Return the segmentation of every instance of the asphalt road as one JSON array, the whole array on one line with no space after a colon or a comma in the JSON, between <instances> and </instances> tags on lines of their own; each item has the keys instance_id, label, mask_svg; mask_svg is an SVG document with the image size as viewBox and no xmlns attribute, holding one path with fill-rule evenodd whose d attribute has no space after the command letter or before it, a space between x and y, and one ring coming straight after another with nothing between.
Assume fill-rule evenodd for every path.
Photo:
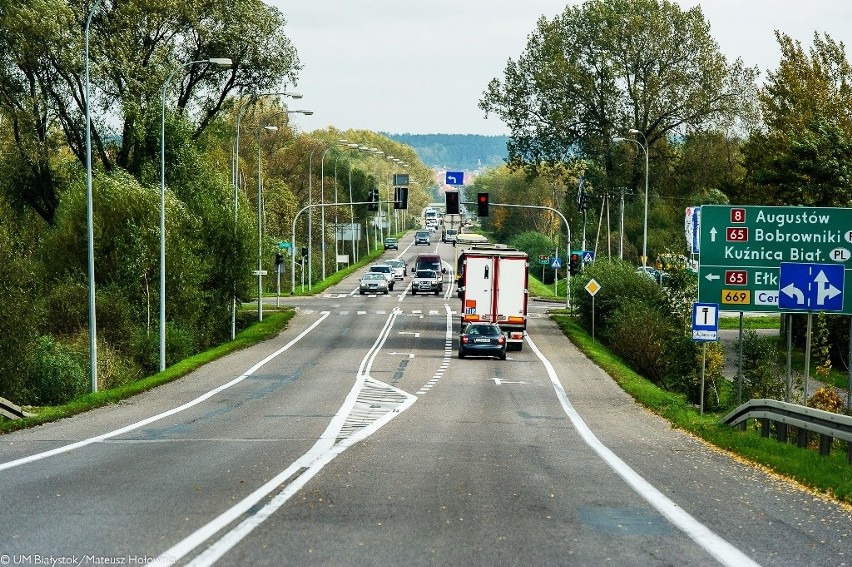
<instances>
[{"instance_id":1,"label":"asphalt road","mask_svg":"<svg viewBox=\"0 0 852 567\"><path fill-rule=\"evenodd\" d=\"M112 407L0 438L0 564L385 565L850 565L852 512L711 448L637 406L603 372L583 357L545 316L543 305L532 303L528 342L505 361L455 357L459 301L448 286L445 296L411 296L405 292L410 276L386 296L358 296L355 275L320 297L290 299L300 312L278 338L226 357L182 379ZM408 248L405 239L398 254L407 259L425 248ZM438 246L451 266L452 246Z\"/></svg>"}]
</instances>

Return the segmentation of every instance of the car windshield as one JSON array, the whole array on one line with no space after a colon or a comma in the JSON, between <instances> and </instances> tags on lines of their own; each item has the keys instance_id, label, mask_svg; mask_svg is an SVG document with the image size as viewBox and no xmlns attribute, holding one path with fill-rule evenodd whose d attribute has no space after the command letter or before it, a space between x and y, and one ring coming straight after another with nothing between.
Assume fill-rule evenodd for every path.
<instances>
[{"instance_id":1,"label":"car windshield","mask_svg":"<svg viewBox=\"0 0 852 567\"><path fill-rule=\"evenodd\" d=\"M400 260L390 260L386 263L391 266L398 267L404 266L404 262Z\"/></svg>"},{"instance_id":2,"label":"car windshield","mask_svg":"<svg viewBox=\"0 0 852 567\"><path fill-rule=\"evenodd\" d=\"M367 280L373 280L371 279L380 280L384 280L384 276L381 274L377 272L371 272L364 274L364 275L362 279Z\"/></svg>"},{"instance_id":3,"label":"car windshield","mask_svg":"<svg viewBox=\"0 0 852 567\"><path fill-rule=\"evenodd\" d=\"M501 334L501 331L499 327L494 325L469 325L465 330L465 334L472 334L485 335L492 336Z\"/></svg>"},{"instance_id":4,"label":"car windshield","mask_svg":"<svg viewBox=\"0 0 852 567\"><path fill-rule=\"evenodd\" d=\"M391 270L390 266L383 265L381 266L372 266L370 269L371 272L378 272L387 273Z\"/></svg>"},{"instance_id":5,"label":"car windshield","mask_svg":"<svg viewBox=\"0 0 852 567\"><path fill-rule=\"evenodd\" d=\"M416 277L419 278L435 278L437 273L431 270L420 270L416 272Z\"/></svg>"}]
</instances>

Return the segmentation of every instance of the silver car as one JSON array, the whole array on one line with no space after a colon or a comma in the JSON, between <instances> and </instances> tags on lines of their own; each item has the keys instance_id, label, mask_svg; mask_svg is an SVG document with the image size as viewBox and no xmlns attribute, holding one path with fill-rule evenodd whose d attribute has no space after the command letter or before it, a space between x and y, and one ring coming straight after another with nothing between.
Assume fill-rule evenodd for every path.
<instances>
[{"instance_id":1,"label":"silver car","mask_svg":"<svg viewBox=\"0 0 852 567\"><path fill-rule=\"evenodd\" d=\"M389 265L392 268L395 280L400 280L404 279L406 271L406 264L403 260L399 259L390 259L385 261L385 264Z\"/></svg>"},{"instance_id":2,"label":"silver car","mask_svg":"<svg viewBox=\"0 0 852 567\"><path fill-rule=\"evenodd\" d=\"M379 293L388 294L388 284L387 279L384 274L377 272L367 272L362 275L359 284L359 291L361 295L368 293Z\"/></svg>"},{"instance_id":3,"label":"silver car","mask_svg":"<svg viewBox=\"0 0 852 567\"><path fill-rule=\"evenodd\" d=\"M383 264L375 264L370 266L368 272L380 273L386 278L388 282L388 286L389 290L393 290L395 281L395 277L393 273L393 268L387 264L381 263Z\"/></svg>"}]
</instances>

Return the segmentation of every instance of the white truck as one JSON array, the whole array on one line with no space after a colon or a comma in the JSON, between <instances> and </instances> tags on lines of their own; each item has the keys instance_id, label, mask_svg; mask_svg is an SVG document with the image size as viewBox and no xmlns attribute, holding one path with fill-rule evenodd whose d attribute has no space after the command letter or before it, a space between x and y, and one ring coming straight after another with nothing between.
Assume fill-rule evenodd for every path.
<instances>
[{"instance_id":1,"label":"white truck","mask_svg":"<svg viewBox=\"0 0 852 567\"><path fill-rule=\"evenodd\" d=\"M443 221L442 238L442 242L455 244L458 236L461 232L462 224L462 215L445 215Z\"/></svg>"},{"instance_id":2,"label":"white truck","mask_svg":"<svg viewBox=\"0 0 852 567\"><path fill-rule=\"evenodd\" d=\"M527 323L528 283L528 257L525 252L502 245L482 245L469 247L459 255L457 270L459 274L459 293L462 303L461 325L463 329L467 323L480 321L496 323L507 335L507 350L522 350Z\"/></svg>"}]
</instances>

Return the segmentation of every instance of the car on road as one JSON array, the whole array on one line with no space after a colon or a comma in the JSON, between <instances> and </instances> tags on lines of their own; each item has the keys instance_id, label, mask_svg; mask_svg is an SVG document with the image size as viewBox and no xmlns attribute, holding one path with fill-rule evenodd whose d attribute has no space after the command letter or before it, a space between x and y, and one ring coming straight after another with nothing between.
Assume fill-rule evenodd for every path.
<instances>
[{"instance_id":1,"label":"car on road","mask_svg":"<svg viewBox=\"0 0 852 567\"><path fill-rule=\"evenodd\" d=\"M658 284L662 285L666 285L669 280L669 275L667 272L658 270L656 268L649 266L641 266L636 269L637 273L645 275L654 281Z\"/></svg>"},{"instance_id":2,"label":"car on road","mask_svg":"<svg viewBox=\"0 0 852 567\"><path fill-rule=\"evenodd\" d=\"M389 292L387 279L383 274L376 272L366 272L361 277L359 283L359 291L361 295L368 293L381 293L386 294Z\"/></svg>"},{"instance_id":3,"label":"car on road","mask_svg":"<svg viewBox=\"0 0 852 567\"><path fill-rule=\"evenodd\" d=\"M431 236L429 230L419 230L415 232L414 244L417 245L423 244L427 246L431 244Z\"/></svg>"},{"instance_id":4,"label":"car on road","mask_svg":"<svg viewBox=\"0 0 852 567\"><path fill-rule=\"evenodd\" d=\"M659 283L660 277L658 270L657 270L651 266L640 266L636 268L636 273L643 275L649 278L658 283Z\"/></svg>"},{"instance_id":5,"label":"car on road","mask_svg":"<svg viewBox=\"0 0 852 567\"><path fill-rule=\"evenodd\" d=\"M415 296L418 292L425 293L433 293L437 295L441 293L443 288L443 278L442 274L434 270L425 269L421 269L415 271L411 286L411 294Z\"/></svg>"},{"instance_id":6,"label":"car on road","mask_svg":"<svg viewBox=\"0 0 852 567\"><path fill-rule=\"evenodd\" d=\"M398 240L395 238L389 237L384 239L384 249L387 250L391 249L398 250Z\"/></svg>"},{"instance_id":7,"label":"car on road","mask_svg":"<svg viewBox=\"0 0 852 567\"><path fill-rule=\"evenodd\" d=\"M387 264L381 263L383 264L374 264L369 267L368 272L380 273L387 279L388 285L389 290L393 291L395 279L393 272L393 268Z\"/></svg>"},{"instance_id":8,"label":"car on road","mask_svg":"<svg viewBox=\"0 0 852 567\"><path fill-rule=\"evenodd\" d=\"M455 247L458 237L458 231L455 229L446 229L442 236L442 242L447 243L452 243Z\"/></svg>"},{"instance_id":9,"label":"car on road","mask_svg":"<svg viewBox=\"0 0 852 567\"><path fill-rule=\"evenodd\" d=\"M478 322L466 324L459 337L459 343L458 358L464 358L468 356L490 356L505 360L507 349L507 340L505 334L498 325L490 323L482 323Z\"/></svg>"},{"instance_id":10,"label":"car on road","mask_svg":"<svg viewBox=\"0 0 852 567\"><path fill-rule=\"evenodd\" d=\"M405 261L401 259L396 258L394 259L390 259L385 261L385 265L386 264L392 267L393 272L395 280L400 280L404 279L406 273L407 265Z\"/></svg>"}]
</instances>

